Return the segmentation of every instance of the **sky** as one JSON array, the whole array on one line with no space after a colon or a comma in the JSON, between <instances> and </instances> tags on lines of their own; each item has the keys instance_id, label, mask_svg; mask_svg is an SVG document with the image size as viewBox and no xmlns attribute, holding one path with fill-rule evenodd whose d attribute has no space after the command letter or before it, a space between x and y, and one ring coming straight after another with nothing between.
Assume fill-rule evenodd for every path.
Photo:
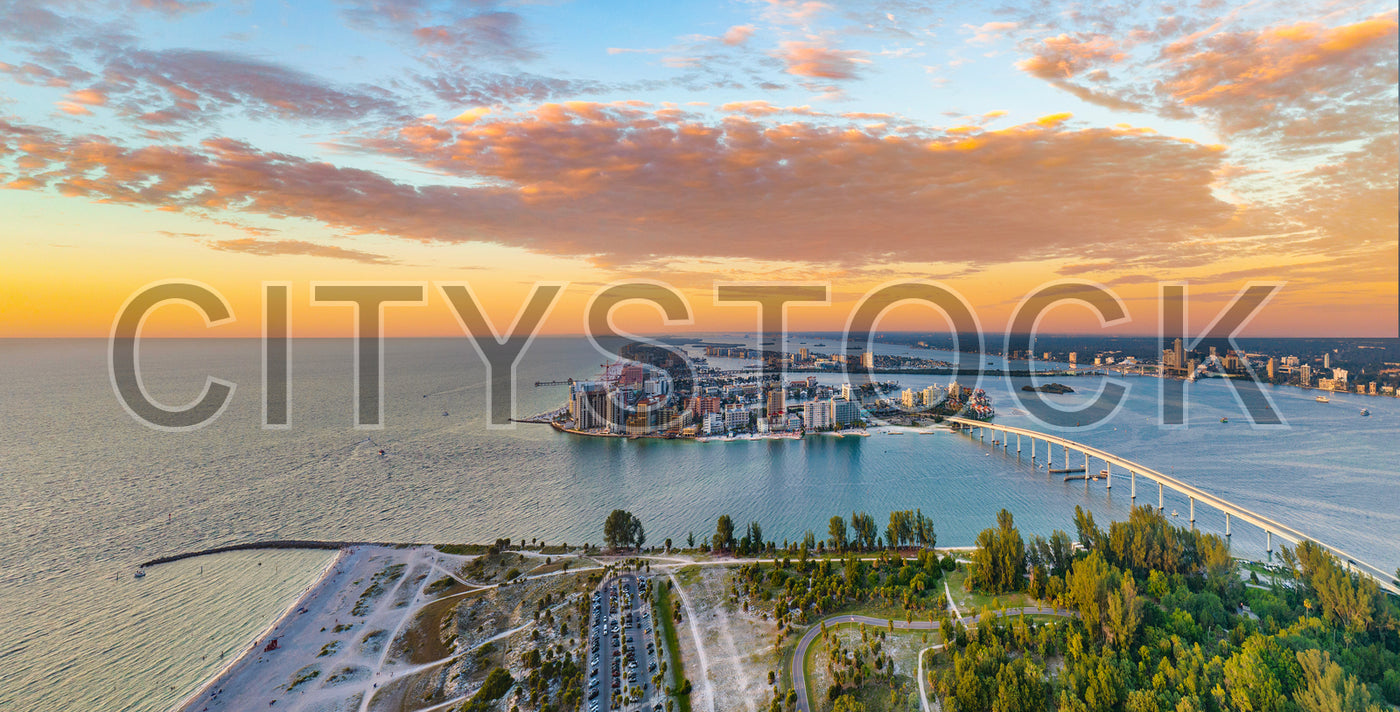
<instances>
[{"instance_id":1,"label":"sky","mask_svg":"<svg viewBox=\"0 0 1400 712\"><path fill-rule=\"evenodd\" d=\"M1023 297L1054 280L1084 280L1111 288L1129 310L1117 333L1157 334L1159 281L1188 282L1190 323L1199 330L1251 280L1285 284L1243 332L1255 336L1398 336L1397 13L1394 2L974 2L766 0L723 2L499 2L492 0L234 0L0 0L0 337L106 336L122 303L149 282L177 279L208 283L231 303L236 319L211 329L189 308L163 307L145 325L148 336L259 336L263 281L291 281L295 336L347 336L353 327L347 308L310 304L312 282L468 282L503 331L538 280L568 283L543 333L579 334L589 299L606 284L641 279L673 284L692 305L691 323L666 325L656 309L637 302L618 309L618 323L636 332L753 329L756 307L714 303L716 282L827 282L831 303L790 308L789 329L839 330L859 298L890 281L936 280L966 297L984 330L1002 330ZM387 334L449 336L463 333L444 299L431 285L426 306L388 309ZM943 331L947 322L928 306L904 305L886 314L880 328ZM1046 315L1042 330L1094 332L1102 327L1090 310L1067 304Z\"/></svg>"}]
</instances>

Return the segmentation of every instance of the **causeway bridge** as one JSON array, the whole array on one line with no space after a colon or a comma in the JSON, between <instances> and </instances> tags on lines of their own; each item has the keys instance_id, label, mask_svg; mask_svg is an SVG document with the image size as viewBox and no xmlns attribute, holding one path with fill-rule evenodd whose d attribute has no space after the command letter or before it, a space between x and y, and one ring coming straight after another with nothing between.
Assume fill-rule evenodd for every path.
<instances>
[{"instance_id":1,"label":"causeway bridge","mask_svg":"<svg viewBox=\"0 0 1400 712\"><path fill-rule=\"evenodd\" d=\"M1169 488L1189 499L1189 517L1194 527L1196 502L1220 510L1225 515L1225 535L1230 537L1232 519L1237 519L1265 531L1268 552L1272 553L1274 535L1294 544L1308 539L1320 545L1346 564L1348 568L1373 578L1382 589L1394 595L1400 595L1400 588L1391 581L1391 574L1340 549L1309 536L1294 528L1249 510L1141 464L1085 444L1037 431L951 416L944 421L972 436L975 428L977 440L985 442L987 431L1004 434L999 440L994 437L993 443L1008 452L1010 436L1016 436L1016 454L1021 455L1023 438L1029 440L1031 463L1037 462L1037 443L1042 443L1047 469L1053 466L1056 446L1061 449L1063 469L1078 470L1078 458L1082 456L1085 488L1097 477L1090 463L1095 460L1103 462L1102 479L1106 480L1106 488L1111 491L1115 466L1128 475L1133 505L1138 503L1137 479L1141 477L1158 485L1158 510L1163 508L1164 489ZM1071 465L1071 453L1077 460Z\"/></svg>"}]
</instances>

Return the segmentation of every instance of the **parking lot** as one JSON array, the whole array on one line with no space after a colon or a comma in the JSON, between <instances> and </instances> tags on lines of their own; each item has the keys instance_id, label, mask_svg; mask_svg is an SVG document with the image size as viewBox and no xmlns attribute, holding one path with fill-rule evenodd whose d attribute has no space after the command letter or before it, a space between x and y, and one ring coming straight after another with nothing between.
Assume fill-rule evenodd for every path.
<instances>
[{"instance_id":1,"label":"parking lot","mask_svg":"<svg viewBox=\"0 0 1400 712\"><path fill-rule=\"evenodd\" d=\"M661 664L648 596L648 580L633 573L623 573L604 580L592 594L591 623L589 636L588 691L585 695L585 709L589 712L661 712L664 708L664 692L656 689L651 680Z\"/></svg>"}]
</instances>

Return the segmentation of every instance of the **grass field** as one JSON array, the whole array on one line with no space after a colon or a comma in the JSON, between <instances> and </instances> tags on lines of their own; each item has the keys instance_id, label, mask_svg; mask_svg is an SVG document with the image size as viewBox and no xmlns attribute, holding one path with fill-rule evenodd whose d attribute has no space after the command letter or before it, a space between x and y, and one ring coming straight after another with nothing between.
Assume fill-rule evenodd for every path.
<instances>
[{"instance_id":1,"label":"grass field","mask_svg":"<svg viewBox=\"0 0 1400 712\"><path fill-rule=\"evenodd\" d=\"M653 612L655 620L659 622L668 657L668 683L673 690L678 689L684 677L684 669L672 612L671 594L669 582L664 579L657 579L656 582L660 584L653 587L655 608ZM691 712L690 695L675 695L677 712Z\"/></svg>"}]
</instances>

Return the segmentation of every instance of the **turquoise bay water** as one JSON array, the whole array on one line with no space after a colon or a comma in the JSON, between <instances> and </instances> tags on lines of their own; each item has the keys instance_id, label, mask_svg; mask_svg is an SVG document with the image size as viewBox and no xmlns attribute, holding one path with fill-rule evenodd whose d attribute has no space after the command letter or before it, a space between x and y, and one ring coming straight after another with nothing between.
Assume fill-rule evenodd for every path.
<instances>
[{"instance_id":1,"label":"turquoise bay water","mask_svg":"<svg viewBox=\"0 0 1400 712\"><path fill-rule=\"evenodd\" d=\"M1127 516L1128 479L1115 477L1113 496L1030 469L1028 444L1021 460L950 433L728 443L676 442L578 438L532 424L498 432L485 429L484 369L464 339L389 341L386 346L385 428L368 432L353 429L349 341L300 341L295 344L291 430L261 430L257 341L148 342L141 351L148 389L165 403L187 403L211 374L240 384L226 413L209 427L190 433L158 433L135 423L110 391L102 341L0 341L4 374L0 446L0 621L0 708L163 710L219 667L218 652L237 648L288 604L327 559L323 553L282 552L219 556L157 568L142 582L130 578L137 563L162 554L266 537L474 542L502 537L597 543L606 512L622 506L642 518L650 542L708 536L719 514L760 522L771 539L799 538L809 529L823 536L829 516L869 510L882 524L890 509L919 508L934 519L940 545L966 545L1005 506L1027 532L1069 529L1075 504L1090 507L1101 521ZM1400 428L1400 400L1341 395L1322 406L1307 392L1282 387L1271 391L1289 427L1252 430L1223 382L1204 381L1188 386L1190 427L1167 431L1154 426L1158 380L1128 377L1129 401L1110 422L1065 435L1142 462L1327 541L1388 570L1400 564L1400 472L1392 445ZM518 416L553 409L562 399L563 387L532 387L533 381L591 376L602 358L582 339L538 339L519 366ZM1018 381L986 383L1002 422L1036 428L1011 400ZM1263 555L1263 534L1237 524L1232 544L1240 555ZM1085 402L1101 378L1067 380L1080 392L1055 401L1069 405ZM1198 526L1222 530L1220 515L1198 508ZM936 377L900 377L905 386L947 381ZM1186 514L1185 500L1168 495L1165 509Z\"/></svg>"}]
</instances>

